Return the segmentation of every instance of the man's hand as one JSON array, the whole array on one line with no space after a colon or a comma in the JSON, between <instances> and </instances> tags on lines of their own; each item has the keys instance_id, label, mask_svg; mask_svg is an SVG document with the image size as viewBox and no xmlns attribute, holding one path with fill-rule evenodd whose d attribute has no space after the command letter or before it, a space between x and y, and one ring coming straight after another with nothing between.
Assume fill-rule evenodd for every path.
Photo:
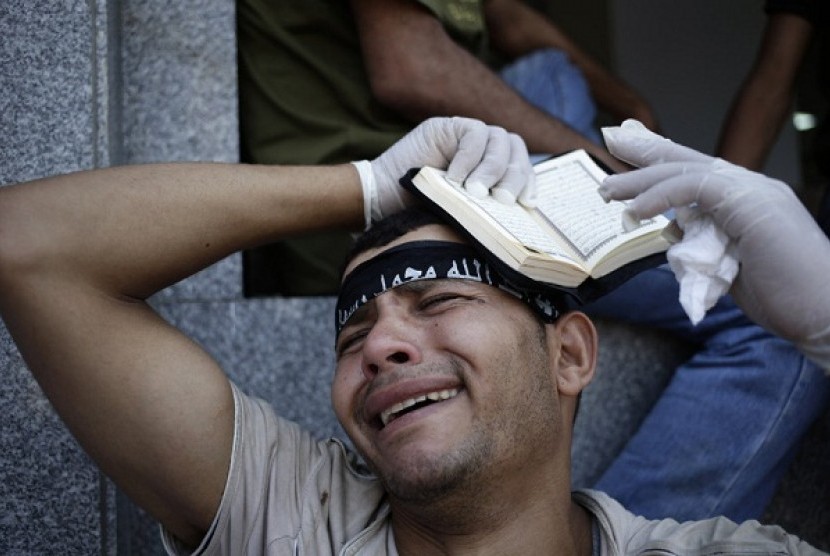
<instances>
[{"instance_id":1,"label":"man's hand","mask_svg":"<svg viewBox=\"0 0 830 556\"><path fill-rule=\"evenodd\" d=\"M755 321L782 336L795 342L803 351L826 369L830 369L830 256L830 242L790 188L784 183L677 144L649 131L638 122L629 120L620 127L604 129L606 142L611 153L628 163L644 169L607 177L600 191L607 199L632 199L627 210L634 219L645 219L673 208L695 205L708 214L735 244L741 269L730 291L744 311Z\"/></svg>"},{"instance_id":2,"label":"man's hand","mask_svg":"<svg viewBox=\"0 0 830 556\"><path fill-rule=\"evenodd\" d=\"M401 210L412 201L412 196L399 185L400 178L412 167L430 166L447 170L449 179L463 185L472 195L481 197L490 194L504 202L511 203L518 200L524 204L532 204L535 194L535 179L524 142L516 135L474 119L456 117L452 118L433 118L426 120L371 163L362 162L354 163L359 171L364 194L366 225Z\"/></svg>"}]
</instances>

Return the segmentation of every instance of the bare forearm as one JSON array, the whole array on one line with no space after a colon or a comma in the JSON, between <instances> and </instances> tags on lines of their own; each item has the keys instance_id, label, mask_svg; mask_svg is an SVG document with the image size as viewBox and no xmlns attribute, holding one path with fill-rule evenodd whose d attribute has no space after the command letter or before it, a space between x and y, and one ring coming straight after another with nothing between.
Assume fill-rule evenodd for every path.
<instances>
[{"instance_id":1,"label":"bare forearm","mask_svg":"<svg viewBox=\"0 0 830 556\"><path fill-rule=\"evenodd\" d=\"M4 280L12 280L28 272L50 272L83 279L114 294L143 298L238 249L318 226L359 226L362 203L357 173L349 166L325 168L289 168L217 164L166 164L126 167L82 172L0 189L0 274Z\"/></svg>"},{"instance_id":2,"label":"bare forearm","mask_svg":"<svg viewBox=\"0 0 830 556\"><path fill-rule=\"evenodd\" d=\"M558 153L579 148L585 149L619 171L623 167L603 149L561 121L530 104L502 81L499 77L481 64L463 63L458 66L460 70L441 80L425 79L424 83L441 83L436 87L429 87L420 94L416 90L405 106L402 102L396 108L416 119L420 116L453 114L480 119L490 124L500 126L521 136L532 153Z\"/></svg>"},{"instance_id":3,"label":"bare forearm","mask_svg":"<svg viewBox=\"0 0 830 556\"><path fill-rule=\"evenodd\" d=\"M422 78L410 80L411 85L406 92L389 96L387 104L414 120L418 120L433 115L459 115L483 120L490 124L501 126L522 136L531 152L559 152L575 148L585 148L596 151L600 150L592 142L563 123L528 103L493 72L464 50L458 50L441 54L446 65L442 68L423 68Z\"/></svg>"},{"instance_id":4,"label":"bare forearm","mask_svg":"<svg viewBox=\"0 0 830 556\"><path fill-rule=\"evenodd\" d=\"M636 118L652 129L657 128L657 121L649 105L642 96L621 79L617 77L577 44L551 20L518 0L491 0L485 4L490 37L495 47L512 58L518 57L540 49L554 48L565 52L573 64L577 66L584 75L596 103L612 116L621 120L627 118Z\"/></svg>"},{"instance_id":5,"label":"bare forearm","mask_svg":"<svg viewBox=\"0 0 830 556\"><path fill-rule=\"evenodd\" d=\"M756 171L761 168L781 129L791 108L795 91L796 77L812 36L812 27L810 23L798 16L783 13L770 16L754 66L738 92L723 127L717 149L718 156Z\"/></svg>"},{"instance_id":6,"label":"bare forearm","mask_svg":"<svg viewBox=\"0 0 830 556\"><path fill-rule=\"evenodd\" d=\"M752 170L761 169L784 123L792 102L792 95L787 92L776 94L768 90L764 92L749 88L743 91L728 115L720 137L716 153L719 157Z\"/></svg>"},{"instance_id":7,"label":"bare forearm","mask_svg":"<svg viewBox=\"0 0 830 556\"><path fill-rule=\"evenodd\" d=\"M381 102L415 121L435 115L456 115L476 118L520 134L531 152L553 153L582 147L621 170L619 164L602 149L563 123L528 103L484 64L454 42L446 33L436 18L413 2L390 0L353 0L352 4L361 37L361 43L373 92Z\"/></svg>"}]
</instances>

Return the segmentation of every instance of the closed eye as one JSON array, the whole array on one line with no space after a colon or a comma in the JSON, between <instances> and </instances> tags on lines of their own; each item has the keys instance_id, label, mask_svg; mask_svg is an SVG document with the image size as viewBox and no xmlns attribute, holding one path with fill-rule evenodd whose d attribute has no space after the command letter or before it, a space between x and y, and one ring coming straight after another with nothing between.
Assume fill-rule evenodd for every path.
<instances>
[{"instance_id":1,"label":"closed eye","mask_svg":"<svg viewBox=\"0 0 830 556\"><path fill-rule=\"evenodd\" d=\"M463 301L471 299L470 297L453 292L447 292L426 297L419 302L419 309L426 311L440 309L455 301Z\"/></svg>"},{"instance_id":2,"label":"closed eye","mask_svg":"<svg viewBox=\"0 0 830 556\"><path fill-rule=\"evenodd\" d=\"M342 333L341 336L342 340L338 343L336 351L337 358L339 359L349 351L359 345L359 344L369 333L368 327L350 332Z\"/></svg>"}]
</instances>

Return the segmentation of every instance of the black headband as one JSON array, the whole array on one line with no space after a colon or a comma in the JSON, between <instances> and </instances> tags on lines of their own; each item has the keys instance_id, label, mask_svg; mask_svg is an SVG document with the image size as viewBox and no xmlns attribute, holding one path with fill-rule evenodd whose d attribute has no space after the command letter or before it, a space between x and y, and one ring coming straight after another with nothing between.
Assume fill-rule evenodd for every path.
<instances>
[{"instance_id":1,"label":"black headband","mask_svg":"<svg viewBox=\"0 0 830 556\"><path fill-rule=\"evenodd\" d=\"M474 281L496 287L524 301L546 322L553 322L559 315L557 294L533 290L518 286L503 273L495 270L480 253L467 244L445 241L426 240L405 243L389 249L355 267L343 281L337 303L335 319L335 327L337 336L356 310L375 297L390 289L411 281L431 279L461 279Z\"/></svg>"}]
</instances>

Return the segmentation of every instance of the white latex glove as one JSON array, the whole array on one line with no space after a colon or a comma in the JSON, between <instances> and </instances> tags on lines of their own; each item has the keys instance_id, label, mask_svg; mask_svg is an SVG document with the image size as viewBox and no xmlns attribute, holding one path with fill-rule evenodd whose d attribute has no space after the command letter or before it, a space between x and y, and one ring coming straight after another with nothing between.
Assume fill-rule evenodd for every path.
<instances>
[{"instance_id":1,"label":"white latex glove","mask_svg":"<svg viewBox=\"0 0 830 556\"><path fill-rule=\"evenodd\" d=\"M472 194L479 197L491 194L502 202L512 203L517 200L531 206L535 199L535 180L525 144L519 136L474 119L454 117L450 118L431 118L422 123L373 161L362 161L353 163L359 171L364 194L364 211L367 229L372 222L399 211L412 202L412 196L399 183L399 179L412 167L430 166L447 170L449 179L463 186Z\"/></svg>"},{"instance_id":2,"label":"white latex glove","mask_svg":"<svg viewBox=\"0 0 830 556\"><path fill-rule=\"evenodd\" d=\"M826 370L830 370L830 242L787 184L684 147L651 132L636 121L628 120L621 127L606 129L605 138L610 152L616 157L642 169L607 177L600 192L609 199L632 199L627 210L634 219L646 219L672 208L695 206L712 218L734 243L734 249L741 266L730 292L749 317L780 336L793 341L803 352Z\"/></svg>"}]
</instances>

